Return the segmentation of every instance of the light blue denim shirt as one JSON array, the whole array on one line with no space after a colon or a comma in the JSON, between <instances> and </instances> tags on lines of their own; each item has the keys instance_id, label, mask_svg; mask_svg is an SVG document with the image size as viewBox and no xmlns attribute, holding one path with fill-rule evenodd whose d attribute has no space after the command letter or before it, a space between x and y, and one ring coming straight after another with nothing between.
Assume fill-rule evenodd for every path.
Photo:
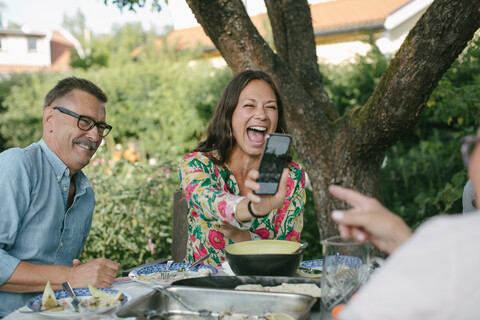
<instances>
[{"instance_id":1,"label":"light blue denim shirt","mask_svg":"<svg viewBox=\"0 0 480 320\"><path fill-rule=\"evenodd\" d=\"M81 171L77 172L75 176L76 193L72 206L67 210L67 200L70 183L69 170L65 164L50 150L42 139L38 143L34 143L24 149L18 148L13 148L0 153L0 285L4 284L10 277L20 262L24 261L36 264L72 266L73 259L79 257L85 243L90 230L95 202L94 193L90 183ZM0 317L4 316L22 306L31 298L41 293L31 293L23 294L0 291Z\"/></svg>"}]
</instances>

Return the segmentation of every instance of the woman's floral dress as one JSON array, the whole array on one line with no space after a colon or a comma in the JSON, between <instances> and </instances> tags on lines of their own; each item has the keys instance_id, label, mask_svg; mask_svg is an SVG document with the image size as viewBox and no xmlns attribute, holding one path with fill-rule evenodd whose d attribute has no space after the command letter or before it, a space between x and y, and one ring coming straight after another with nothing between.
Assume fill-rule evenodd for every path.
<instances>
[{"instance_id":1,"label":"woman's floral dress","mask_svg":"<svg viewBox=\"0 0 480 320\"><path fill-rule=\"evenodd\" d=\"M300 242L300 234L303 227L303 211L306 199L305 188L305 172L299 165L293 162L288 165L290 170L287 183L287 192L284 204L281 208L272 211L263 218L253 218L247 221L239 222L234 218L233 209L244 197L240 196L240 192L235 177L231 172L226 182L234 194L229 192L225 183L228 168L219 168L202 152L194 152L186 155L180 163L178 173L182 191L188 205L188 237L186 261L192 263L209 252L210 256L205 263L214 266L220 265L226 260L224 250L225 246L234 243L219 230L221 225L229 224L238 228L250 230L251 240L272 239L295 241Z\"/></svg>"}]
</instances>

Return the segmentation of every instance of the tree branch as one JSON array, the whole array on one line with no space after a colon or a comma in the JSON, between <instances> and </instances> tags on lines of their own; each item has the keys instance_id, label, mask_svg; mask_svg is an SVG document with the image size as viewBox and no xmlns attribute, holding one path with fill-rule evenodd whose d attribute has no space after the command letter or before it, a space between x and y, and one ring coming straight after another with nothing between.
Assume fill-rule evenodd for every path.
<instances>
[{"instance_id":1,"label":"tree branch","mask_svg":"<svg viewBox=\"0 0 480 320\"><path fill-rule=\"evenodd\" d=\"M438 82L464 48L475 32L480 26L480 0L435 0L408 35L406 39L380 80L372 96L362 108L353 109L345 115L344 121L348 121L359 141L355 147L360 156L385 150L414 124Z\"/></svg>"},{"instance_id":2,"label":"tree branch","mask_svg":"<svg viewBox=\"0 0 480 320\"><path fill-rule=\"evenodd\" d=\"M318 59L316 53L316 47L310 8L306 0L265 0L266 5L273 32L275 46L280 57L301 80L303 88L308 92L331 122L339 116L332 103L324 86L321 74L318 67Z\"/></svg>"},{"instance_id":3,"label":"tree branch","mask_svg":"<svg viewBox=\"0 0 480 320\"><path fill-rule=\"evenodd\" d=\"M260 69L260 66L272 67L278 59L253 24L249 17L241 0L222 1L220 0L186 0L190 7L196 18L230 67L235 73L247 69Z\"/></svg>"}]
</instances>

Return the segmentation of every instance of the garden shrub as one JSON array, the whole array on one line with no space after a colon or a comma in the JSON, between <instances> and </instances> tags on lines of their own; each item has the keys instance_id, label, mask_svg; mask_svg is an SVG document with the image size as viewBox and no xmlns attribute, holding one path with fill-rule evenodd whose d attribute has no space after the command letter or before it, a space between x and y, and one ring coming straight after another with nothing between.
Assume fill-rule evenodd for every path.
<instances>
[{"instance_id":1,"label":"garden shrub","mask_svg":"<svg viewBox=\"0 0 480 320\"><path fill-rule=\"evenodd\" d=\"M159 161L155 163L149 163L145 161L137 161L130 156L135 153L130 149L120 147L112 153L106 146L102 146L95 156L90 165L84 169L85 174L90 178L96 195L96 206L92 228L81 258L86 261L99 257L106 257L122 264L122 268L129 268L158 258L171 256L171 243L172 235L171 226L173 195L178 185L178 180L176 172L176 164L168 161Z\"/></svg>"},{"instance_id":2,"label":"garden shrub","mask_svg":"<svg viewBox=\"0 0 480 320\"><path fill-rule=\"evenodd\" d=\"M177 165L181 158L201 140L221 92L232 75L229 69L215 69L204 62L191 63L191 57L168 54L172 57L158 55L133 62L111 63L109 67L90 68L66 74L54 74L40 73L3 79L0 83L0 149L12 147L24 147L42 137L42 108L44 95L60 79L71 74L90 79L104 89L110 98L107 104L107 121L114 129L107 137L90 164L83 170L91 180L96 196L96 205L91 232L81 258L84 262L102 256L120 262L125 269L161 257L170 257L171 235L172 195L178 187ZM442 79L421 114L416 126L386 152L386 162L380 173L380 187L383 193L383 201L388 208L402 216L412 228L434 215L461 211L461 196L467 177L459 152L461 136L476 133L480 111L480 72L478 38L474 38L463 56L459 58ZM337 109L341 112L364 103L371 94L388 62L374 47L370 53L353 64L342 66L321 66L327 88ZM301 239L310 244L304 253L304 259L320 258L321 247L316 220L311 190L307 190L307 202L304 215L305 224Z\"/></svg>"}]
</instances>

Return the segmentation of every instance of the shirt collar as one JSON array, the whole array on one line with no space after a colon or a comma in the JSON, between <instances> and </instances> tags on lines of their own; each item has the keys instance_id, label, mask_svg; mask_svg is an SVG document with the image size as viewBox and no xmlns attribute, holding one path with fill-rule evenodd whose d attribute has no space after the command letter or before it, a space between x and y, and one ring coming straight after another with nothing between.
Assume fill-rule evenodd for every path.
<instances>
[{"instance_id":1,"label":"shirt collar","mask_svg":"<svg viewBox=\"0 0 480 320\"><path fill-rule=\"evenodd\" d=\"M69 176L70 172L68 168L63 162L47 145L43 139L39 140L39 144L43 151L47 160L53 169L54 172L57 177L61 176L65 174Z\"/></svg>"},{"instance_id":2,"label":"shirt collar","mask_svg":"<svg viewBox=\"0 0 480 320\"><path fill-rule=\"evenodd\" d=\"M64 175L69 177L70 171L66 164L64 164L62 160L49 148L42 138L39 142L40 147L44 153L47 160L51 166L56 176L57 177L61 177ZM85 189L91 186L90 182L86 177L80 169L75 175L75 180L80 189Z\"/></svg>"}]
</instances>

